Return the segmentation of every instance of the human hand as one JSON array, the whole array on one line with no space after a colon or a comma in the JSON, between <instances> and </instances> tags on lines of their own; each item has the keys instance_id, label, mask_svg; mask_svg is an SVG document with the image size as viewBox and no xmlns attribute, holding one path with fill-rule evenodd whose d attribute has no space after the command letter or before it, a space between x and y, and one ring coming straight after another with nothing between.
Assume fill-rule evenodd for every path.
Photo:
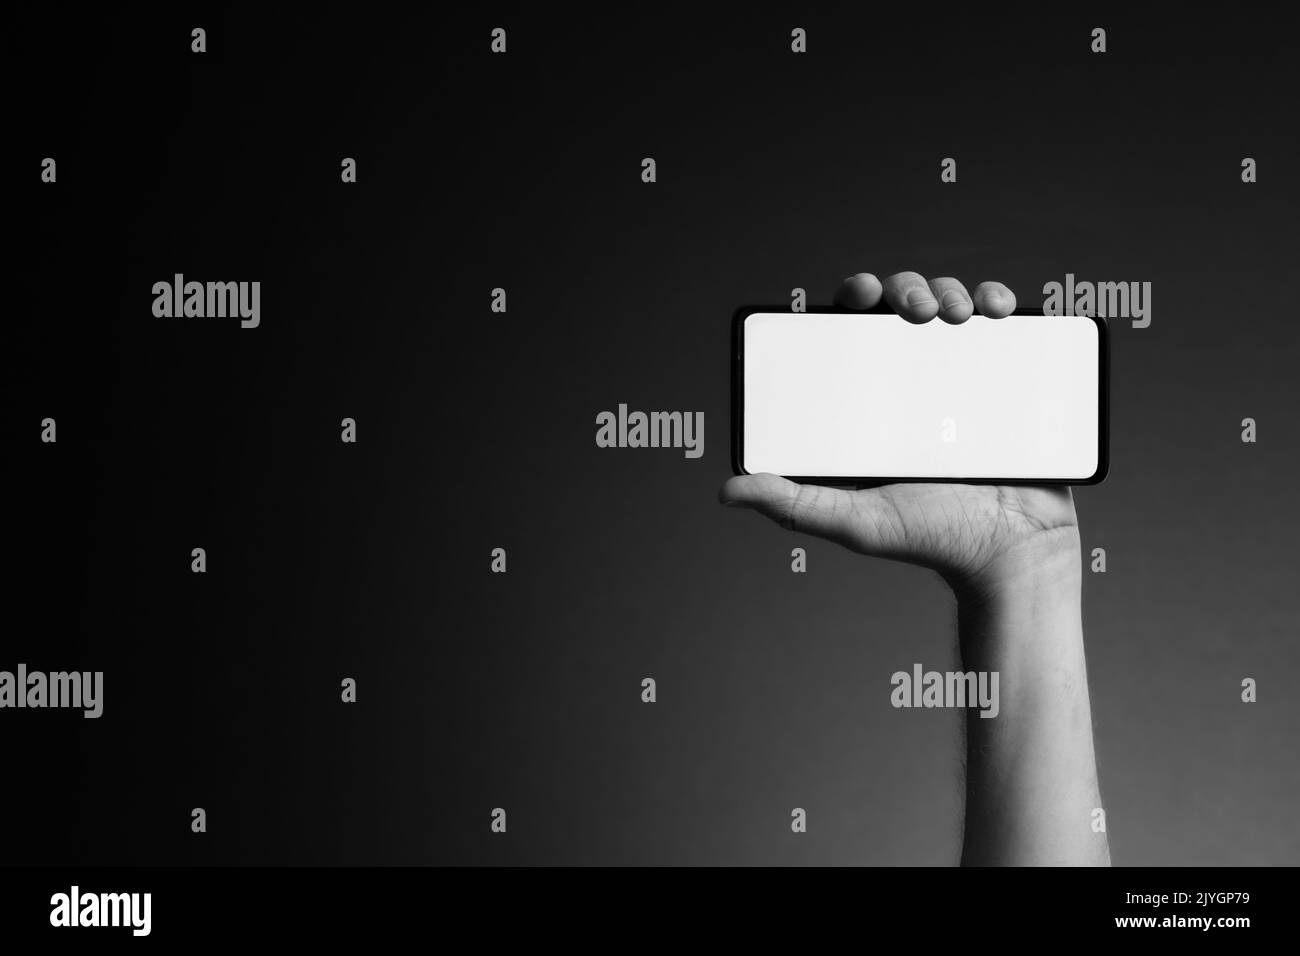
<instances>
[{"instance_id":1,"label":"human hand","mask_svg":"<svg viewBox=\"0 0 1300 956\"><path fill-rule=\"evenodd\" d=\"M1072 494L1068 486L1050 487L972 485L945 483L895 484L855 491L816 485L802 485L769 473L731 477L718 495L723 504L754 509L789 529L828 539L861 553L918 564L938 571L959 594L978 594L996 589L1010 576L1021 576L1038 568L1070 568L1070 556L1077 563L1079 539ZM976 309L989 318L1003 318L1016 308L1015 294L999 282L982 282L972 297L958 280L946 277L928 281L915 272L901 272L881 282L873 274L861 273L846 279L835 296L837 304L850 309L871 309L883 300L906 320L920 324L937 318L956 325L966 321Z\"/></svg>"}]
</instances>

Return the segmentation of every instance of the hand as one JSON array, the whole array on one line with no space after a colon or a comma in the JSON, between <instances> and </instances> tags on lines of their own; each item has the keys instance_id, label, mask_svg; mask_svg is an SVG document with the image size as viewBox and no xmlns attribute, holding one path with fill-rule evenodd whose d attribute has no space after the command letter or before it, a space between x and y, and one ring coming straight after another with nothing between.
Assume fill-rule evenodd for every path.
<instances>
[{"instance_id":1,"label":"hand","mask_svg":"<svg viewBox=\"0 0 1300 956\"><path fill-rule=\"evenodd\" d=\"M1047 559L1062 556L1078 561L1079 536L1070 488L944 484L898 484L854 491L815 485L801 485L770 473L731 477L719 492L723 504L755 509L789 529L828 539L861 553L918 564L938 571L959 593L988 594L1010 577L1031 573L1040 566L1069 567L1069 563ZM962 284L952 277L927 280L915 272L902 272L880 282L873 274L861 273L843 281L835 301L845 308L870 309L883 300L906 320L920 324L938 318L956 325L966 321L977 308L984 317L1003 318L1016 308L1015 295L1003 284L984 281L975 290L973 301Z\"/></svg>"}]
</instances>

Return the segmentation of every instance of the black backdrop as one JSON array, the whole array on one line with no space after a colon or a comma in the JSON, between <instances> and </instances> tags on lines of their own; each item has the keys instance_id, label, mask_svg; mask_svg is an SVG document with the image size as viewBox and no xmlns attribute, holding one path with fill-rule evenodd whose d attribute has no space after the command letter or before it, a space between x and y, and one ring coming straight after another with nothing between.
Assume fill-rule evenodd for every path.
<instances>
[{"instance_id":1,"label":"black backdrop","mask_svg":"<svg viewBox=\"0 0 1300 956\"><path fill-rule=\"evenodd\" d=\"M1154 282L1152 326L1114 328L1112 476L1077 495L1085 548L1106 547L1109 572L1085 577L1085 622L1102 786L1116 863L1300 863L1294 812L1297 651L1294 228L1297 198L1290 33L1247 10L1159 17L1090 6L1021 15L846 5L823 10L642 6L599 13L496 7L466 13L236 9L22 13L9 27L12 272L28 303L7 316L5 439L12 535L1 668L104 670L106 713L2 712L4 863L947 863L957 858L960 767L955 715L889 707L890 673L954 660L951 599L928 571L864 559L716 506L716 487L728 475L728 317L744 301L828 300L842 276L861 270L1004 280L1027 306L1063 277ZM594 416L617 406L705 411L705 454L596 449ZM151 285L178 272L197 279L262 281L262 323L153 317ZM808 548L809 573L789 573L793 546ZM508 29L508 54L488 52L494 26ZM357 419L358 444L339 442L340 418ZM42 157L58 159L57 184L38 181ZM340 183L342 157L358 159L358 184ZM1245 676L1260 681L1258 704L1238 700ZM1094 26L1108 29L1108 53L1088 52ZM1259 421L1258 444L1238 440L1244 416ZM508 833L488 832L493 807L508 810ZM508 573L488 572L494 547L508 549ZM358 680L358 703L340 703L341 678ZM808 30L808 54L789 52L794 26ZM808 809L808 833L789 832L794 806ZM939 162L958 159L958 183L940 183ZM58 444L38 441L45 416L58 420ZM191 548L207 549L208 573L190 573ZM193 26L207 29L208 53L189 52ZM192 807L207 809L208 833L190 833ZM507 289L508 313L489 311L492 288ZM1245 156L1258 160L1259 183L1240 182ZM658 703L640 702L644 676L658 680ZM640 181L644 156L657 159L658 183Z\"/></svg>"}]
</instances>

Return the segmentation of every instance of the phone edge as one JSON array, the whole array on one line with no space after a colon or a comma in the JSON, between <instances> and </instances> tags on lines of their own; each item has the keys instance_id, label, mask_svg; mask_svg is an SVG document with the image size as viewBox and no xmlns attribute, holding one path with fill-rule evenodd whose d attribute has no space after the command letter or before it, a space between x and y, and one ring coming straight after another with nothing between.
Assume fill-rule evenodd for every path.
<instances>
[{"instance_id":1,"label":"phone edge","mask_svg":"<svg viewBox=\"0 0 1300 956\"><path fill-rule=\"evenodd\" d=\"M1110 333L1105 316L1087 315L1096 325L1098 332L1098 385L1099 391L1097 468L1091 476L1083 479L1032 479L992 478L878 477L847 478L818 476L781 476L800 483L832 486L869 487L905 483L930 483L1020 486L1091 486L1103 483L1110 472ZM789 306L747 305L734 310L731 326L730 382L731 464L733 475L751 475L743 466L743 375L744 323L748 316L760 312L788 313ZM809 307L805 312L815 314L897 314L892 308L880 306L864 310L850 309L834 305ZM1051 317L1040 308L1025 307L1014 310L1012 314Z\"/></svg>"}]
</instances>

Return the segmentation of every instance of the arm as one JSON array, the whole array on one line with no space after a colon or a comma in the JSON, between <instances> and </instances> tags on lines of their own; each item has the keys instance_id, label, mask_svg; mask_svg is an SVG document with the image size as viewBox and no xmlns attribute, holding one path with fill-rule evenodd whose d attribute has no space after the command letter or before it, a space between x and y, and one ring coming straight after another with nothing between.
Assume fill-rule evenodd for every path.
<instances>
[{"instance_id":1,"label":"arm","mask_svg":"<svg viewBox=\"0 0 1300 956\"><path fill-rule=\"evenodd\" d=\"M1080 542L1073 529L1049 542L1003 558L979 580L957 585L960 652L966 670L999 672L999 718L984 719L971 711L966 726L967 744L964 865L1110 865L1106 833L1092 832L1093 810L1100 807L1082 632Z\"/></svg>"},{"instance_id":2,"label":"arm","mask_svg":"<svg viewBox=\"0 0 1300 956\"><path fill-rule=\"evenodd\" d=\"M964 864L1038 864L1109 865L1106 834L1092 832L1093 809L1100 807L1081 625L1081 546L1070 489L948 484L900 484L855 491L799 484L768 474L731 477L719 493L724 504L756 510L790 529L826 538L863 554L914 563L937 571L952 588L958 603L960 649L966 670L999 673L997 717L968 714ZM846 308L872 308L883 298L908 321L964 323L976 308L991 319L1009 315L1015 308L1015 296L1001 283L982 283L971 297L955 278L926 280L915 273L900 273L884 281L864 272L845 281L836 298Z\"/></svg>"}]
</instances>

